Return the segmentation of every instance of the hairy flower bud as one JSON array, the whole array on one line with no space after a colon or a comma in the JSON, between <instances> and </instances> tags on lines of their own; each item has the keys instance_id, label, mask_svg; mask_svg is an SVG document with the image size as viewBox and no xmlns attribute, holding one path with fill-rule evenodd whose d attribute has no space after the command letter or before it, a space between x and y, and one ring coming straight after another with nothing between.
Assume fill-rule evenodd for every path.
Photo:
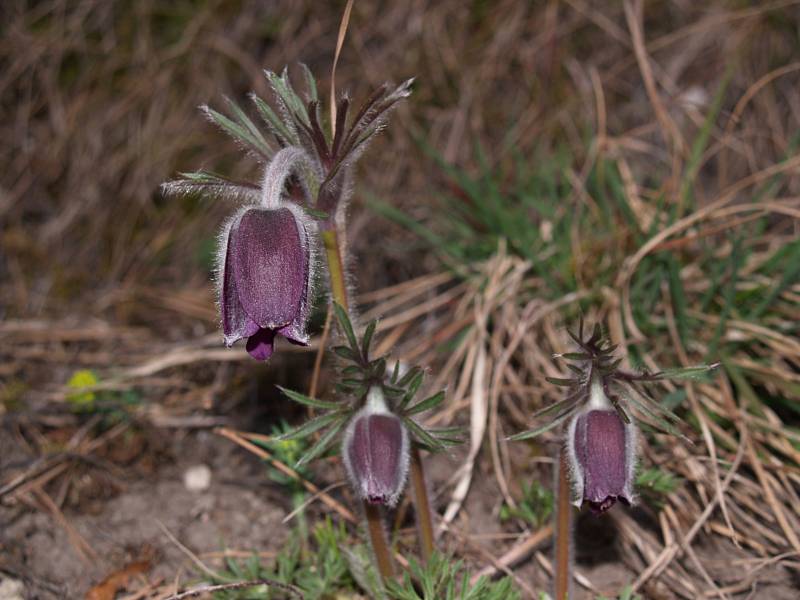
<instances>
[{"instance_id":1,"label":"hairy flower bud","mask_svg":"<svg viewBox=\"0 0 800 600\"><path fill-rule=\"evenodd\" d=\"M567 431L567 451L571 468L574 502L578 507L585 501L589 503L593 512L602 513L611 508L618 499L630 505L634 500L633 489L636 448L636 426L632 423L625 423L608 398L601 383L593 381L588 404L571 421Z\"/></svg>"},{"instance_id":2,"label":"hairy flower bud","mask_svg":"<svg viewBox=\"0 0 800 600\"><path fill-rule=\"evenodd\" d=\"M311 277L310 270L311 259L309 235L300 208L287 204L270 208L253 206L242 209L229 223L223 232L220 247L219 300L225 344L229 346L241 338L247 338L246 350L257 360L267 360L272 354L275 335L280 334L292 342L305 345L308 340L305 330Z\"/></svg>"},{"instance_id":3,"label":"hairy flower bud","mask_svg":"<svg viewBox=\"0 0 800 600\"><path fill-rule=\"evenodd\" d=\"M406 429L401 420L387 409L380 387L372 387L369 392L366 406L354 415L344 435L342 455L353 486L360 497L372 503L378 504L395 505L404 487L409 465L409 441Z\"/></svg>"}]
</instances>

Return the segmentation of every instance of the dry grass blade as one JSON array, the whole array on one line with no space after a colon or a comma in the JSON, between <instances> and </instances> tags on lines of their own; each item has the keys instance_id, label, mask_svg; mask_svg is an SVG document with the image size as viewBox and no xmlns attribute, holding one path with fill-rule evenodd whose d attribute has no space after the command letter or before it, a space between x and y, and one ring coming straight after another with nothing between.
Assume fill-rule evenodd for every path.
<instances>
[{"instance_id":1,"label":"dry grass blade","mask_svg":"<svg viewBox=\"0 0 800 600\"><path fill-rule=\"evenodd\" d=\"M487 390L485 382L488 365L487 351L480 341L477 346L475 364L472 377L472 382L470 398L470 443L469 452L465 461L453 477L456 481L450 502L447 507L440 523L439 532L445 529L449 523L453 520L460 509L469 490L475 463L486 430L487 420Z\"/></svg>"},{"instance_id":2,"label":"dry grass blade","mask_svg":"<svg viewBox=\"0 0 800 600\"><path fill-rule=\"evenodd\" d=\"M718 495L709 503L686 534L679 542L674 542L663 549L659 554L636 579L632 586L633 591L639 590L648 579L664 570L675 557L681 548L690 545L695 537L716 507L719 497ZM744 456L748 441L746 431L741 429L741 436L736 456L721 485L722 494L726 492Z\"/></svg>"},{"instance_id":3,"label":"dry grass blade","mask_svg":"<svg viewBox=\"0 0 800 600\"><path fill-rule=\"evenodd\" d=\"M545 543L553 534L553 530L552 526L547 526L529 535L522 543L513 547L496 561L497 565L491 565L486 567L474 574L471 580L473 584L481 577L491 577L497 574L501 567L506 568L510 568L528 558L537 548Z\"/></svg>"},{"instance_id":4,"label":"dry grass blade","mask_svg":"<svg viewBox=\"0 0 800 600\"><path fill-rule=\"evenodd\" d=\"M353 0L348 0L344 10L339 28L333 62L331 70L330 106L331 128L331 139L335 139L337 118L336 101L335 78L337 65L348 27L353 4Z\"/></svg>"}]
</instances>

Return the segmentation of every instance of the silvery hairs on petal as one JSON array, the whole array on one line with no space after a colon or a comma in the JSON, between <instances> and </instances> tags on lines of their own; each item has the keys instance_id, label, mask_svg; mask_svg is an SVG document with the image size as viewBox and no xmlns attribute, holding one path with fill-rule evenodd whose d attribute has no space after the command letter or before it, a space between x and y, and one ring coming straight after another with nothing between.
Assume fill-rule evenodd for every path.
<instances>
[{"instance_id":1,"label":"silvery hairs on petal","mask_svg":"<svg viewBox=\"0 0 800 600\"><path fill-rule=\"evenodd\" d=\"M215 286L217 299L216 302L220 321L219 326L224 333L223 313L222 308L224 289L224 282L225 264L227 253L229 237L232 229L241 219L245 212L254 208L254 205L250 204L241 207L224 221L218 236L217 250L215 255L213 279ZM223 333L225 345L230 346L240 337L234 336L228 336Z\"/></svg>"}]
</instances>

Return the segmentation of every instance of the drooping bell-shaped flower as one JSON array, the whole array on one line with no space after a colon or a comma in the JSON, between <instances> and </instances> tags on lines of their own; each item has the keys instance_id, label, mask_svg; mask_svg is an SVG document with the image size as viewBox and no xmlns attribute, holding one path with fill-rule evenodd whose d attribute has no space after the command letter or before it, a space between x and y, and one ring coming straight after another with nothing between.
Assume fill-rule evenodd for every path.
<instances>
[{"instance_id":1,"label":"drooping bell-shaped flower","mask_svg":"<svg viewBox=\"0 0 800 600\"><path fill-rule=\"evenodd\" d=\"M405 485L409 463L409 441L407 431L401 420L387 409L381 389L373 386L369 391L366 406L354 415L345 432L342 453L351 482L359 497L375 504L395 505Z\"/></svg>"},{"instance_id":2,"label":"drooping bell-shaped flower","mask_svg":"<svg viewBox=\"0 0 800 600\"><path fill-rule=\"evenodd\" d=\"M586 500L594 513L602 513L612 507L618 499L629 505L634 501L633 486L635 466L637 430L633 422L626 423L614 407L604 391L602 383L596 381L591 384L590 397L585 407L573 417L567 430L567 449L571 470L574 504L580 506Z\"/></svg>"},{"instance_id":3,"label":"drooping bell-shaped flower","mask_svg":"<svg viewBox=\"0 0 800 600\"><path fill-rule=\"evenodd\" d=\"M275 335L280 334L293 343L305 345L309 341L305 331L312 276L312 243L309 223L300 206L280 200L284 182L294 165L278 152L266 171L261 204L243 207L227 224L221 237L218 266L219 301L223 331L226 345L230 346L239 339L247 338L246 350L257 360L266 360L272 355Z\"/></svg>"}]
</instances>

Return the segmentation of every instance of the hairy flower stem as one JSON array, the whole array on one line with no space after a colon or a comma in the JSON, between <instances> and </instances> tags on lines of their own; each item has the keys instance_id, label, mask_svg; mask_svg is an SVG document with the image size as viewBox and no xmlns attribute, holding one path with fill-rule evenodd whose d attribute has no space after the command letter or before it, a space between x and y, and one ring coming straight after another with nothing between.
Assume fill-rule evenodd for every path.
<instances>
[{"instance_id":1,"label":"hairy flower stem","mask_svg":"<svg viewBox=\"0 0 800 600\"><path fill-rule=\"evenodd\" d=\"M391 554L386 539L386 535L383 524L379 507L364 500L363 505L373 551L379 572L384 580L391 579L394 575L394 569Z\"/></svg>"},{"instance_id":2,"label":"hairy flower stem","mask_svg":"<svg viewBox=\"0 0 800 600\"><path fill-rule=\"evenodd\" d=\"M559 465L557 489L557 494L555 554L555 569L554 594L555 600L569 600L570 579L571 523L573 509L570 503L570 485L568 475L568 469L566 453L562 450L559 456Z\"/></svg>"},{"instance_id":3,"label":"hairy flower stem","mask_svg":"<svg viewBox=\"0 0 800 600\"><path fill-rule=\"evenodd\" d=\"M338 234L335 226L329 229L323 229L321 236L323 241L326 255L331 287L331 292L334 300L347 311L349 307L348 297L344 273L344 270Z\"/></svg>"},{"instance_id":4,"label":"hairy flower stem","mask_svg":"<svg viewBox=\"0 0 800 600\"><path fill-rule=\"evenodd\" d=\"M333 226L329 228L324 228L321 233L327 261L332 296L334 301L348 311L349 304L341 251L336 228ZM372 547L378 569L383 579L391 578L394 574L391 552L388 545L379 508L364 500L363 507Z\"/></svg>"},{"instance_id":5,"label":"hairy flower stem","mask_svg":"<svg viewBox=\"0 0 800 600\"><path fill-rule=\"evenodd\" d=\"M420 544L423 561L428 562L434 550L434 537L431 513L420 450L416 445L412 443L411 452L410 474L414 495L415 511L420 539Z\"/></svg>"}]
</instances>

